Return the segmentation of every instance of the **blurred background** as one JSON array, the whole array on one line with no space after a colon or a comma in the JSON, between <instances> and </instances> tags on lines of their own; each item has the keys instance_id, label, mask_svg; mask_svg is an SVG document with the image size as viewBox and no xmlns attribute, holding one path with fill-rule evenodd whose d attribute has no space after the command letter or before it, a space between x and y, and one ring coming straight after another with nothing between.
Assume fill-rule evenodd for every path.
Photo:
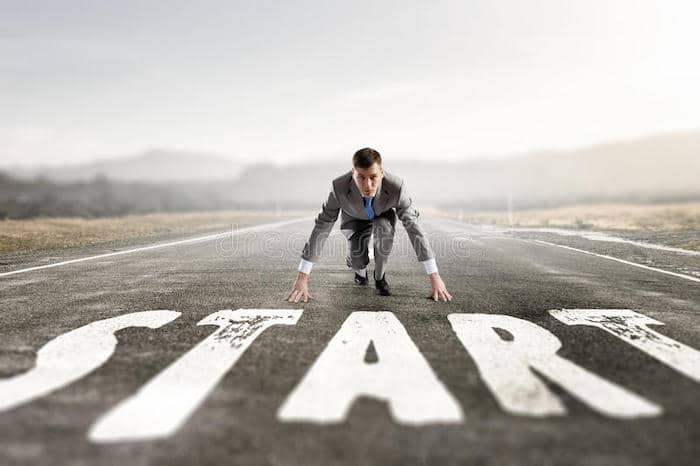
<instances>
[{"instance_id":1,"label":"blurred background","mask_svg":"<svg viewBox=\"0 0 700 466\"><path fill-rule=\"evenodd\" d=\"M416 205L432 213L480 223L590 228L700 230L700 62L697 58L699 3L690 1L609 0L569 1L293 1L120 1L0 1L0 239L7 245L27 238L31 231L10 222L24 219L115 218L162 213L178 214L235 211L282 213L317 211L326 196L332 179L350 169L352 153L368 145L382 152L385 170L403 176Z\"/></svg>"}]
</instances>

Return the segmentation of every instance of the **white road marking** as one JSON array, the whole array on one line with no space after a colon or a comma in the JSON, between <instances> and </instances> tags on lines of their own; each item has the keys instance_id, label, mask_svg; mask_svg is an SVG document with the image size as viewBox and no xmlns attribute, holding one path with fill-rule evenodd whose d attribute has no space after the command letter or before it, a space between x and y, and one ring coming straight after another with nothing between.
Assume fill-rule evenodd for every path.
<instances>
[{"instance_id":1,"label":"white road marking","mask_svg":"<svg viewBox=\"0 0 700 466\"><path fill-rule=\"evenodd\" d=\"M598 231L587 231L542 227L544 228L527 227L497 226L481 224L468 224L458 220L448 219L439 219L443 221L449 222L461 227L461 231L470 230L481 232L499 233L501 234L515 232L527 232L550 233L562 236L578 236L592 241L622 243L629 244L644 248L695 256L700 256L700 251L689 250L640 241L630 240ZM488 237L481 234L478 237L483 238Z\"/></svg>"},{"instance_id":2,"label":"white road marking","mask_svg":"<svg viewBox=\"0 0 700 466\"><path fill-rule=\"evenodd\" d=\"M586 254L606 259L652 271L661 273L680 278L696 282L700 282L700 278L669 271L621 259L611 256L596 253L563 245L561 245L540 240L530 240L532 241L546 245L553 246Z\"/></svg>"},{"instance_id":3,"label":"white road marking","mask_svg":"<svg viewBox=\"0 0 700 466\"><path fill-rule=\"evenodd\" d=\"M98 259L152 250L170 247L184 244L188 244L207 241L230 236L236 236L241 234L274 228L310 219L306 217L279 222L252 226L243 228L233 231L229 231L192 238L147 246L126 250L73 259L65 261L0 273L0 277L7 276L55 267Z\"/></svg>"},{"instance_id":4,"label":"white road marking","mask_svg":"<svg viewBox=\"0 0 700 466\"><path fill-rule=\"evenodd\" d=\"M613 383L608 381L556 354L561 347L561 341L549 331L531 322L506 315L476 314L449 314L448 319L459 340L472 357L482 377L502 408L511 414L541 417L566 414L567 410L558 397L533 373L533 369L566 390L573 396L603 415L616 418L632 418L658 416L663 412L661 407ZM494 329L505 330L511 338L507 342Z\"/></svg>"},{"instance_id":5,"label":"white road marking","mask_svg":"<svg viewBox=\"0 0 700 466\"><path fill-rule=\"evenodd\" d=\"M274 325L295 325L303 311L294 309L240 309L235 311L223 310L210 315L198 323L198 325L216 325L220 328L152 379L135 394L120 403L100 418L91 428L88 435L90 440L98 443L148 440L167 437L175 433L201 404L222 378L233 366L255 339L267 328Z\"/></svg>"},{"instance_id":6,"label":"white road marking","mask_svg":"<svg viewBox=\"0 0 700 466\"><path fill-rule=\"evenodd\" d=\"M700 352L688 346L667 337L649 328L648 325L664 325L663 323L628 309L563 309L548 311L551 315L560 321L568 325L585 325L600 328L642 351L695 381L700 383Z\"/></svg>"},{"instance_id":7,"label":"white road marking","mask_svg":"<svg viewBox=\"0 0 700 466\"><path fill-rule=\"evenodd\" d=\"M592 240L629 243L637 246L666 251L681 253L689 255L700 255L700 252L668 247L647 243L631 241L595 232L589 233L569 232L568 230L546 229L531 229L497 228L486 225L475 225L463 224L464 229L471 227L487 228L494 231L499 231L503 233L510 231L532 231L558 233L566 232L569 236L573 235L582 236ZM629 265L697 282L700 282L700 278L644 265L610 256L545 241L544 240L526 240L546 245L553 246L599 257L615 261ZM461 222L449 219L442 219L445 221L456 224L460 224ZM486 238L483 235L479 238Z\"/></svg>"},{"instance_id":8,"label":"white road marking","mask_svg":"<svg viewBox=\"0 0 700 466\"><path fill-rule=\"evenodd\" d=\"M50 341L39 350L35 367L26 373L0 381L0 411L5 411L26 403L59 389L85 376L105 363L113 353L117 344L117 340L114 335L116 331L130 327L141 327L158 328L178 318L181 312L165 310L153 310L127 314L94 322L59 336Z\"/></svg>"},{"instance_id":9,"label":"white road marking","mask_svg":"<svg viewBox=\"0 0 700 466\"><path fill-rule=\"evenodd\" d=\"M277 413L278 419L288 422L308 422L322 424L340 423L344 421L354 401L361 396L372 397L387 402L393 419L402 424L418 425L438 423L460 423L463 418L461 407L436 376L395 315L390 312L353 312L346 320L302 380L290 394ZM364 361L370 343L374 346L378 361Z\"/></svg>"},{"instance_id":10,"label":"white road marking","mask_svg":"<svg viewBox=\"0 0 700 466\"><path fill-rule=\"evenodd\" d=\"M625 239L601 232L591 231L581 231L551 228L510 228L509 230L516 232L522 231L527 232L553 233L562 236L578 236L592 241L622 243L629 244L644 248L695 256L700 256L700 251L696 251L643 242Z\"/></svg>"}]
</instances>

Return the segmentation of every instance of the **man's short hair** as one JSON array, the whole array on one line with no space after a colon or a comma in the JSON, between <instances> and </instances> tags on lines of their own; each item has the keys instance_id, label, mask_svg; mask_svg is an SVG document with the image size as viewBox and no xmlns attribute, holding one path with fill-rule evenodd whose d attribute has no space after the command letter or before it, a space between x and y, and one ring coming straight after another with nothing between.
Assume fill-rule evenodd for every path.
<instances>
[{"instance_id":1,"label":"man's short hair","mask_svg":"<svg viewBox=\"0 0 700 466\"><path fill-rule=\"evenodd\" d=\"M381 156L379 152L369 147L358 150L353 156L352 162L354 167L366 169L371 167L376 162L381 168L382 162Z\"/></svg>"}]
</instances>

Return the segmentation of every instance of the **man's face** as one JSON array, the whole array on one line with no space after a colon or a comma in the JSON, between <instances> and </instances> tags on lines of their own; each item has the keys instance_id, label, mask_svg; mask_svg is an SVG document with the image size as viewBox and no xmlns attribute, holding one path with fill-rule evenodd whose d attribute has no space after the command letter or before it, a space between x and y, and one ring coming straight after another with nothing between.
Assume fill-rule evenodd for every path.
<instances>
[{"instance_id":1,"label":"man's face","mask_svg":"<svg viewBox=\"0 0 700 466\"><path fill-rule=\"evenodd\" d=\"M375 163L368 168L353 167L353 179L363 196L368 197L375 196L377 188L384 174L381 166Z\"/></svg>"}]
</instances>

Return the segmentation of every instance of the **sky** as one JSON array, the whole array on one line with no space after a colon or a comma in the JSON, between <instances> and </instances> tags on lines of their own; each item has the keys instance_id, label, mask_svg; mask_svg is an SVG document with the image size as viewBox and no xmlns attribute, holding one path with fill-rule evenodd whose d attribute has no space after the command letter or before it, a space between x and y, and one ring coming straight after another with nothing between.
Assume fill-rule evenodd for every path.
<instances>
[{"instance_id":1,"label":"sky","mask_svg":"<svg viewBox=\"0 0 700 466\"><path fill-rule=\"evenodd\" d=\"M152 147L210 153L246 161L259 160L286 162L347 156L362 146L378 148L385 158L461 160L473 157L495 157L546 149L564 149L663 132L700 129L700 62L698 58L700 3L693 1L605 0L309 1L146 1L0 1L0 165L60 164L131 155Z\"/></svg>"}]
</instances>

